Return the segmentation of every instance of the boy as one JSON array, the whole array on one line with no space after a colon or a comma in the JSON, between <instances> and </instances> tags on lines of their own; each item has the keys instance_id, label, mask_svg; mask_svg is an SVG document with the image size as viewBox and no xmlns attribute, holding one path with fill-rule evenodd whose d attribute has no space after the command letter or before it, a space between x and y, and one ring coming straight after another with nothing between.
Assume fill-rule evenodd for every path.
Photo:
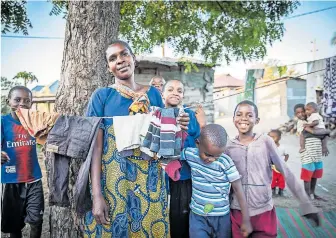
<instances>
[{"instance_id":1,"label":"boy","mask_svg":"<svg viewBox=\"0 0 336 238\"><path fill-rule=\"evenodd\" d=\"M11 113L1 117L1 182L3 186L1 225L2 232L6 233L10 233L10 237L18 238L22 237L22 229L25 225L25 223L29 223L31 228L30 235L31 238L37 238L41 237L44 208L44 200L42 182L41 180L42 176L40 167L38 163L36 148L36 142L22 126L15 112L19 108L23 108L30 109L32 104L32 93L28 88L21 86L15 86L9 92L7 103L11 109Z\"/></svg>"},{"instance_id":2,"label":"boy","mask_svg":"<svg viewBox=\"0 0 336 238\"><path fill-rule=\"evenodd\" d=\"M253 238L260 237L277 237L277 218L272 196L272 191L270 186L272 179L272 172L270 164L274 164L279 172L284 175L286 183L293 194L300 202L300 211L302 215L312 220L319 225L318 209L313 206L305 192L304 188L299 184L294 175L288 168L278 154L276 145L270 137L264 134L259 134L254 132L254 128L260 121L258 111L258 107L252 101L244 100L237 105L234 111L233 122L238 131L238 135L227 143L226 154L230 156L241 176L242 183L244 187L244 194L247 198L250 219L254 232L249 236ZM239 204L237 196L234 192L231 202L231 212L232 230L233 238L241 237L240 229L242 224L242 209Z\"/></svg>"},{"instance_id":3,"label":"boy","mask_svg":"<svg viewBox=\"0 0 336 238\"><path fill-rule=\"evenodd\" d=\"M248 210L239 174L235 166L230 157L224 154L225 147L227 142L227 135L225 129L219 125L213 124L209 124L202 129L201 134L197 142L198 148L188 148L184 149L181 156L181 160L186 161L191 166L192 188L192 195L190 207L191 208L190 217L190 225L189 229L190 237L196 238L215 237L231 237L230 203L229 199L230 185L231 184L241 207L242 207L243 221L241 228L242 236L247 237L252 231Z\"/></svg>"},{"instance_id":4,"label":"boy","mask_svg":"<svg viewBox=\"0 0 336 238\"><path fill-rule=\"evenodd\" d=\"M279 190L278 195L281 196L283 196L283 191L285 187L285 180L282 174L276 169L275 165L272 165L273 175L271 186L273 195L277 194L276 193L276 189L278 186ZM281 139L281 131L279 130L271 130L268 135L273 139L277 147L279 155L285 162L287 162L289 157L288 152L287 154L283 146L281 146L279 142Z\"/></svg>"},{"instance_id":5,"label":"boy","mask_svg":"<svg viewBox=\"0 0 336 238\"><path fill-rule=\"evenodd\" d=\"M315 115L310 119L310 123L306 123L307 115L311 116L314 110L314 103L308 103L305 108L303 104L299 104L294 107L295 114L298 118L297 126L297 130L300 135L300 145L303 139L304 141L304 150L302 150L300 154L302 163L301 178L304 182L305 192L313 199L320 199L320 197L315 194L317 179L322 177L323 170L322 155L328 155L328 150L326 142L325 130L312 128L310 127L316 124ZM306 109L308 110L306 115Z\"/></svg>"},{"instance_id":6,"label":"boy","mask_svg":"<svg viewBox=\"0 0 336 238\"><path fill-rule=\"evenodd\" d=\"M301 104L296 105L294 111L298 113L297 117L299 118L297 125L297 131L299 135L300 133L300 151L298 152L302 153L305 149L305 138L313 137L323 139L324 147L326 147L326 136L329 135L329 130L326 130L325 125L323 121L323 118L319 115L318 110L318 106L315 102L310 102L305 106Z\"/></svg>"}]
</instances>

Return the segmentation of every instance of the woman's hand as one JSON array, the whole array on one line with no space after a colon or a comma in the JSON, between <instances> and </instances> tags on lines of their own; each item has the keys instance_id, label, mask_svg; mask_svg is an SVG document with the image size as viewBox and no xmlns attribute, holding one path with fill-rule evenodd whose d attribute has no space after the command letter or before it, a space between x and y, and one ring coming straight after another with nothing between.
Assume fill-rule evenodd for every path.
<instances>
[{"instance_id":1,"label":"woman's hand","mask_svg":"<svg viewBox=\"0 0 336 238\"><path fill-rule=\"evenodd\" d=\"M96 196L98 197L93 197L93 205L92 212L97 224L101 224L108 225L110 221L109 216L109 211L108 206L107 206L103 196L101 195Z\"/></svg>"},{"instance_id":2,"label":"woman's hand","mask_svg":"<svg viewBox=\"0 0 336 238\"><path fill-rule=\"evenodd\" d=\"M177 121L181 128L182 129L187 131L188 130L188 126L189 124L190 118L188 113L181 113L177 119Z\"/></svg>"}]
</instances>

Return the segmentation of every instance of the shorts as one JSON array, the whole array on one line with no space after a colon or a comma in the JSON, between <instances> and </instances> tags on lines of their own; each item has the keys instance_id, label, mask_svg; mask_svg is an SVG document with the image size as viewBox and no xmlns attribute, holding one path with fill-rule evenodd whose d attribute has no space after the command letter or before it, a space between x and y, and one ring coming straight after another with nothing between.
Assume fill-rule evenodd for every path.
<instances>
[{"instance_id":1,"label":"shorts","mask_svg":"<svg viewBox=\"0 0 336 238\"><path fill-rule=\"evenodd\" d=\"M249 238L272 238L270 237L276 238L277 236L277 218L275 208L274 206L273 209L257 215L253 216L250 217L250 221L253 229L253 231L250 235ZM242 214L240 210L232 209L231 211L232 233L232 237L235 238L243 238L240 228L242 223Z\"/></svg>"},{"instance_id":2,"label":"shorts","mask_svg":"<svg viewBox=\"0 0 336 238\"><path fill-rule=\"evenodd\" d=\"M190 208L189 206L191 201L192 191L192 184L191 179L175 181L170 180L169 179L170 195L170 234L172 238L189 238L189 220Z\"/></svg>"},{"instance_id":3,"label":"shorts","mask_svg":"<svg viewBox=\"0 0 336 238\"><path fill-rule=\"evenodd\" d=\"M190 214L190 224L189 233L191 238L204 238L209 237L222 238L231 237L231 224L230 213L226 215L220 216L203 216L196 214L195 213L191 211Z\"/></svg>"},{"instance_id":4,"label":"shorts","mask_svg":"<svg viewBox=\"0 0 336 238\"><path fill-rule=\"evenodd\" d=\"M321 161L317 162L313 162L305 164L302 164L301 174L301 178L303 181L310 182L312 178L321 178L323 174L323 162Z\"/></svg>"},{"instance_id":5,"label":"shorts","mask_svg":"<svg viewBox=\"0 0 336 238\"><path fill-rule=\"evenodd\" d=\"M1 231L5 233L15 233L23 229L26 223L34 225L42 224L43 220L44 208L44 196L43 191L42 180L31 183L2 184L3 186L2 206L1 221Z\"/></svg>"}]
</instances>

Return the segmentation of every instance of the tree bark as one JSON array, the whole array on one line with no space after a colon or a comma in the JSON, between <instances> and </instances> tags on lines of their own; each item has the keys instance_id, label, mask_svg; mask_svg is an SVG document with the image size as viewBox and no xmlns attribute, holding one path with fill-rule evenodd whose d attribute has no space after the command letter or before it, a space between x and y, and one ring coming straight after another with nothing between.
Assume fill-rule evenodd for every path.
<instances>
[{"instance_id":1,"label":"tree bark","mask_svg":"<svg viewBox=\"0 0 336 238\"><path fill-rule=\"evenodd\" d=\"M69 115L83 115L89 99L93 91L97 88L110 85L113 81L113 77L108 70L105 55L105 50L111 40L117 38L120 19L120 2L116 1L69 1L62 66L60 82L56 97L55 111ZM71 238L82 237L82 233L80 229L79 222L74 213L73 209L63 208L54 206L50 208L50 237L61 238ZM69 196L72 202L73 194L73 188L81 163L72 159L69 174Z\"/></svg>"}]
</instances>

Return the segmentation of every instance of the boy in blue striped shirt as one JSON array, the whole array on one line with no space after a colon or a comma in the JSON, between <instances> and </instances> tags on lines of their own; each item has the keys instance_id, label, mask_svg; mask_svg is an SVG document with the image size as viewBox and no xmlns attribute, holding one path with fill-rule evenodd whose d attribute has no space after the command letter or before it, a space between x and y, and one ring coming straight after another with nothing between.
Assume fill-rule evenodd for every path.
<instances>
[{"instance_id":1,"label":"boy in blue striped shirt","mask_svg":"<svg viewBox=\"0 0 336 238\"><path fill-rule=\"evenodd\" d=\"M188 148L184 149L181 155L181 160L187 161L191 168L192 182L192 197L190 205L191 210L190 217L190 228L189 226L190 237L196 238L213 237L231 237L230 205L229 196L231 184L238 198L243 216L243 222L241 228L242 234L245 238L252 232L252 228L248 211L247 205L239 175L236 167L230 157L224 154L225 148L227 141L227 134L225 130L222 126L215 124L209 124L202 129L201 134L197 142L199 148Z\"/></svg>"}]
</instances>

